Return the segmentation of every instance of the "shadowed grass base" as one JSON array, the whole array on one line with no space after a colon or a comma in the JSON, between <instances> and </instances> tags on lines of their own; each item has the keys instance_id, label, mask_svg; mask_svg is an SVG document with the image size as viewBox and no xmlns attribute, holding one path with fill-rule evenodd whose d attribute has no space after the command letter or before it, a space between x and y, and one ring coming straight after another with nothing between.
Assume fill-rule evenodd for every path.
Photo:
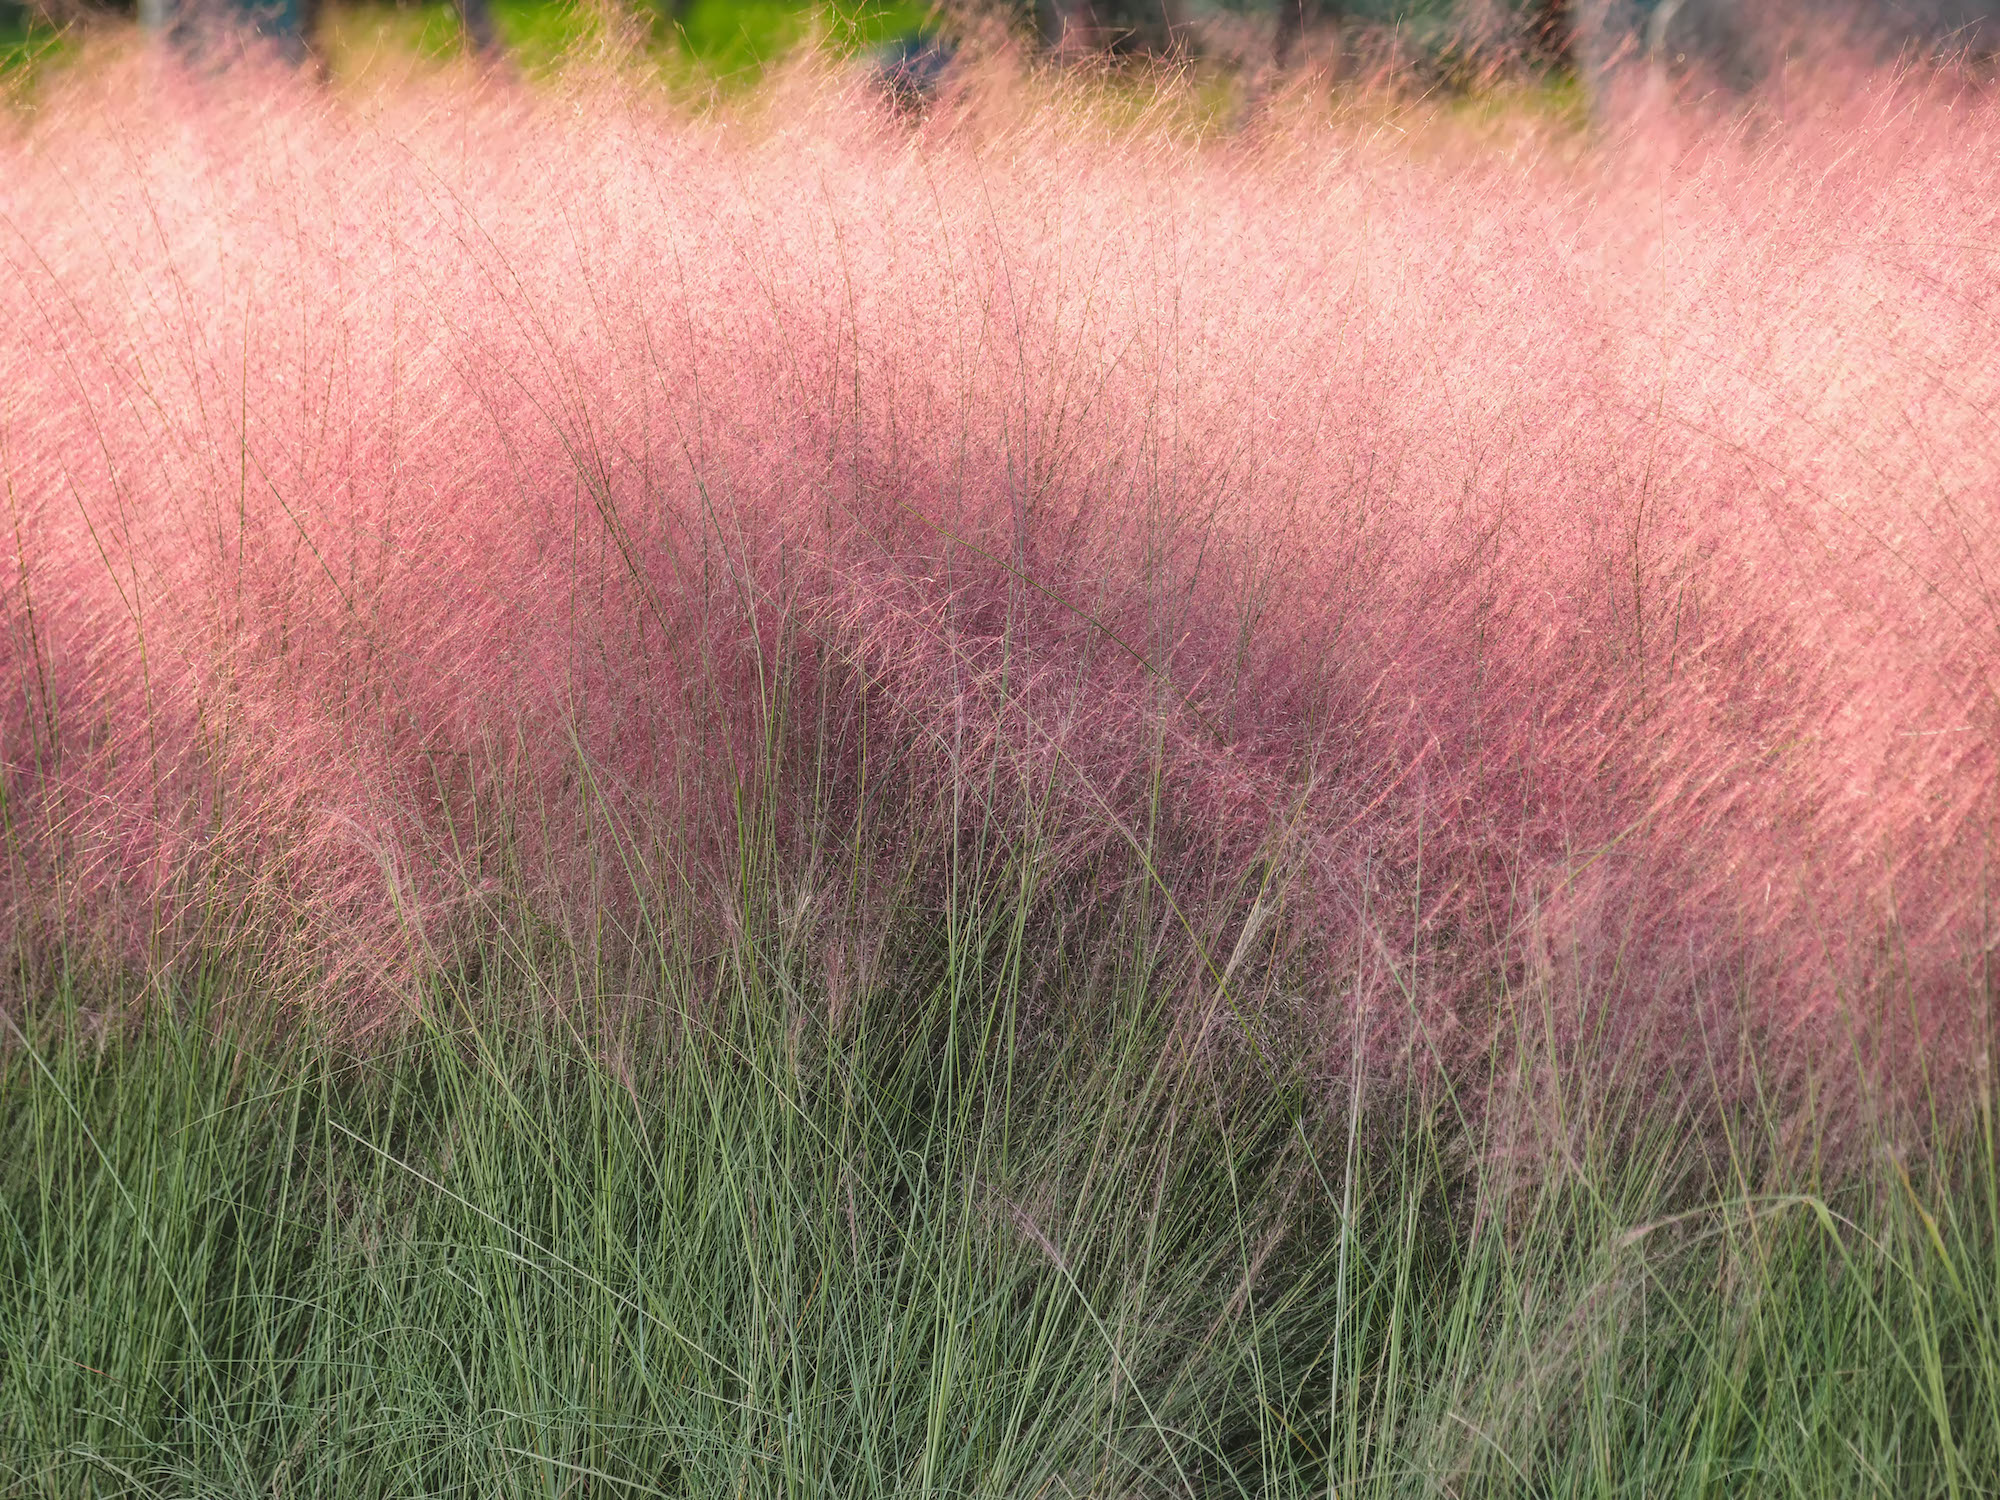
<instances>
[{"instance_id":1,"label":"shadowed grass base","mask_svg":"<svg viewBox=\"0 0 2000 1500\"><path fill-rule=\"evenodd\" d=\"M0 1495L631 1495L1984 1494L2000 1473L2000 1214L1990 1133L1872 1158L1831 1184L1749 1122L1615 1106L1596 1084L1536 1106L1564 1123L1545 1160L1492 1166L1492 1131L1391 1089L1363 1112L1337 1087L1273 1083L1254 1059L1181 1064L1135 976L1097 980L1093 1026L1018 1009L1004 923L957 927L901 989L853 1006L836 1026L799 1000L779 955L746 949L704 970L664 971L646 1030L580 1007L525 1019L495 975L439 1002L456 1019L362 1051L308 1033L247 1035L227 979L201 972L153 995L152 1019L90 1039L74 976L50 975L0 1055Z\"/></svg>"}]
</instances>

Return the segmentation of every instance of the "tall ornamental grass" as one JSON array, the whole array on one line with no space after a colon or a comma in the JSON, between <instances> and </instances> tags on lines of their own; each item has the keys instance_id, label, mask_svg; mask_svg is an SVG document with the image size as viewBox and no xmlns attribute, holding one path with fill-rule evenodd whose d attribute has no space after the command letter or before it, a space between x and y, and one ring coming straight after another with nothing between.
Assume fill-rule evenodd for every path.
<instances>
[{"instance_id":1,"label":"tall ornamental grass","mask_svg":"<svg viewBox=\"0 0 2000 1500\"><path fill-rule=\"evenodd\" d=\"M1862 75L1724 119L1659 108L1588 138L1530 124L1488 141L1417 112L1321 120L1274 110L1222 142L1109 122L1085 102L1016 105L990 86L913 127L833 84L796 84L762 108L691 122L613 81L527 94L489 80L372 97L110 64L62 80L0 139L0 452L4 920L17 945L145 966L224 948L264 968L272 996L371 1027L422 1009L422 983L502 933L537 924L630 967L662 934L692 953L723 943L765 898L788 910L815 1004L835 1011L877 979L896 911L946 901L947 851L990 871L1034 844L1046 894L1023 916L1040 977L1074 953L1113 891L1150 888L1163 976L1199 1029L1275 1027L1322 1051L1356 1034L1452 1070L1485 1052L1522 994L1549 992L1568 1031L1680 1056L1713 1031L1718 995L1752 991L1760 1034L1887 1059L1921 1041L1944 1067L1978 1053L1993 936L1996 303L1993 106L1920 79ZM753 845L775 860L756 891L736 878Z\"/></svg>"},{"instance_id":2,"label":"tall ornamental grass","mask_svg":"<svg viewBox=\"0 0 2000 1500\"><path fill-rule=\"evenodd\" d=\"M537 86L448 73L378 94L114 57L52 76L0 137L0 1494L1983 1494L2000 1471L2000 1202L1989 1085L2000 491L2000 121L1988 96L1938 75L1852 73L1746 100L1608 108L1589 127L1363 98L1332 112L1274 96L1220 137L1134 111L1130 93L981 74L919 119L809 70L693 120L617 72Z\"/></svg>"}]
</instances>

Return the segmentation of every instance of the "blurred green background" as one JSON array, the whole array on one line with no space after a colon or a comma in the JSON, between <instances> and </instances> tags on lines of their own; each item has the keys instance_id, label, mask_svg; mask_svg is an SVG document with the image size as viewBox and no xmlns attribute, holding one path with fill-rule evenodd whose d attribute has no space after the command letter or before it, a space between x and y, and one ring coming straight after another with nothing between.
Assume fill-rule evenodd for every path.
<instances>
[{"instance_id":1,"label":"blurred green background","mask_svg":"<svg viewBox=\"0 0 2000 1500\"><path fill-rule=\"evenodd\" d=\"M922 28L934 11L928 0L683 0L679 5L642 7L630 13L649 52L668 73L723 82L755 80L769 64L816 34L836 50L856 53ZM336 75L364 72L388 62L445 61L464 52L458 9L444 0L418 0L414 3L330 0L319 22L320 43ZM540 72L601 38L613 9L554 0L492 0L492 15L509 57L525 71ZM13 0L0 0L0 75L21 75L73 53L84 36L111 34L131 26L129 14L78 7L73 13L51 12Z\"/></svg>"},{"instance_id":2,"label":"blurred green background","mask_svg":"<svg viewBox=\"0 0 2000 1500\"><path fill-rule=\"evenodd\" d=\"M936 18L938 0L488 0L499 37L514 64L532 75L600 40L614 16L621 17L667 77L680 83L725 85L754 82L774 62L814 36L836 53L856 54L913 34ZM458 10L449 0L327 0L316 29L319 47L335 77L349 77L426 60L441 62L463 54L465 46ZM83 38L131 31L132 0L0 0L0 74L21 77L76 50ZM1351 20L1386 24L1411 41L1443 27L1463 0L1304 0L1310 10L1328 4ZM1281 0L1181 0L1182 15L1237 19L1266 30ZM1022 21L1047 31L1063 0L1014 0ZM1101 21L1116 27L1138 10L1130 0L1092 0ZM1493 0L1503 8L1562 5L1565 0Z\"/></svg>"},{"instance_id":3,"label":"blurred green background","mask_svg":"<svg viewBox=\"0 0 2000 1500\"><path fill-rule=\"evenodd\" d=\"M57 33L38 13L12 0L0 0L0 75L16 71L58 46Z\"/></svg>"},{"instance_id":4,"label":"blurred green background","mask_svg":"<svg viewBox=\"0 0 2000 1500\"><path fill-rule=\"evenodd\" d=\"M652 53L669 69L688 68L722 79L750 79L816 32L843 52L864 49L919 28L933 12L928 0L686 0L677 7L646 6L631 12ZM322 44L337 70L375 48L441 60L460 54L464 46L458 10L442 0L414 3L331 4L321 23ZM493 17L505 48L521 67L539 71L598 38L613 11L546 0L492 0Z\"/></svg>"}]
</instances>

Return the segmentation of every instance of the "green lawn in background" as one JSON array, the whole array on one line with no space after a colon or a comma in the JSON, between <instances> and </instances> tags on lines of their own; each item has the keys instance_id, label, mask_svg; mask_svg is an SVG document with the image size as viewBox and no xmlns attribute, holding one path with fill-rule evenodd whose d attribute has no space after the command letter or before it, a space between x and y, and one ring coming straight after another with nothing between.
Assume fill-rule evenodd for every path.
<instances>
[{"instance_id":1,"label":"green lawn in background","mask_svg":"<svg viewBox=\"0 0 2000 1500\"><path fill-rule=\"evenodd\" d=\"M925 24L935 12L927 0L836 0L831 5L802 0L691 0L676 15L660 7L638 13L645 48L669 82L687 84L753 85L770 64L817 36L835 54L850 55L910 33ZM446 0L409 4L330 4L321 22L320 41L336 77L354 78L413 61L441 63L462 54L463 38L457 8ZM603 13L583 5L534 0L497 0L492 10L511 61L531 75L542 75L603 37ZM27 6L0 0L0 81L19 87L75 50L73 34L46 22ZM114 18L101 25L129 28L131 22Z\"/></svg>"},{"instance_id":2,"label":"green lawn in background","mask_svg":"<svg viewBox=\"0 0 2000 1500\"><path fill-rule=\"evenodd\" d=\"M684 51L720 76L757 72L817 31L829 46L840 52L858 52L914 30L928 21L934 8L920 0L847 0L825 7L803 7L785 0L692 0L677 23L668 23Z\"/></svg>"},{"instance_id":3,"label":"green lawn in background","mask_svg":"<svg viewBox=\"0 0 2000 1500\"><path fill-rule=\"evenodd\" d=\"M827 6L788 0L692 0L677 15L661 8L639 13L641 22L652 18L647 48L668 78L678 81L755 82L770 64L817 35L836 53L854 53L917 29L933 12L926 0L840 0ZM458 55L464 45L457 9L443 0L411 5L362 4L338 6L324 20L323 40L337 75L354 76L392 57L441 61ZM603 16L587 7L536 0L497 0L494 17L510 57L528 73L541 73L602 38Z\"/></svg>"}]
</instances>

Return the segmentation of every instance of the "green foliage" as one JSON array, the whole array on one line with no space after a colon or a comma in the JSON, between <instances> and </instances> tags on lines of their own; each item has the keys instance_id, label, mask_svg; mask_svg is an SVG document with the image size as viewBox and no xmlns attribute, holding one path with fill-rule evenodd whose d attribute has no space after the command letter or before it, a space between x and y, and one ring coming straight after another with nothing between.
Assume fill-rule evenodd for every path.
<instances>
[{"instance_id":1,"label":"green foliage","mask_svg":"<svg viewBox=\"0 0 2000 1500\"><path fill-rule=\"evenodd\" d=\"M527 67L549 66L596 33L596 18L585 8L569 4L549 4L542 0L500 0L492 6L493 19L505 47ZM456 6L440 6L454 46L458 41L458 19Z\"/></svg>"},{"instance_id":2,"label":"green foliage","mask_svg":"<svg viewBox=\"0 0 2000 1500\"><path fill-rule=\"evenodd\" d=\"M38 11L26 5L0 0L0 85L30 76L35 67L60 55L66 45L62 34L48 23Z\"/></svg>"},{"instance_id":3,"label":"green foliage","mask_svg":"<svg viewBox=\"0 0 2000 1500\"><path fill-rule=\"evenodd\" d=\"M853 53L918 28L933 12L923 0L843 0L823 6L794 0L691 0L682 7L647 10L637 16L646 51L669 77L755 82L767 67L814 39L838 53ZM383 51L439 60L458 55L464 44L457 8L441 0L409 5L362 4L336 7L325 24L337 71L345 71L354 61ZM495 0L494 21L510 57L529 74L546 72L603 37L605 13L586 6L534 0Z\"/></svg>"},{"instance_id":4,"label":"green foliage","mask_svg":"<svg viewBox=\"0 0 2000 1500\"><path fill-rule=\"evenodd\" d=\"M844 0L822 7L801 6L792 0L690 0L677 18L666 24L683 52L691 59L719 76L754 75L816 34L838 52L851 52L882 44L919 27L929 19L934 8L921 0Z\"/></svg>"}]
</instances>

